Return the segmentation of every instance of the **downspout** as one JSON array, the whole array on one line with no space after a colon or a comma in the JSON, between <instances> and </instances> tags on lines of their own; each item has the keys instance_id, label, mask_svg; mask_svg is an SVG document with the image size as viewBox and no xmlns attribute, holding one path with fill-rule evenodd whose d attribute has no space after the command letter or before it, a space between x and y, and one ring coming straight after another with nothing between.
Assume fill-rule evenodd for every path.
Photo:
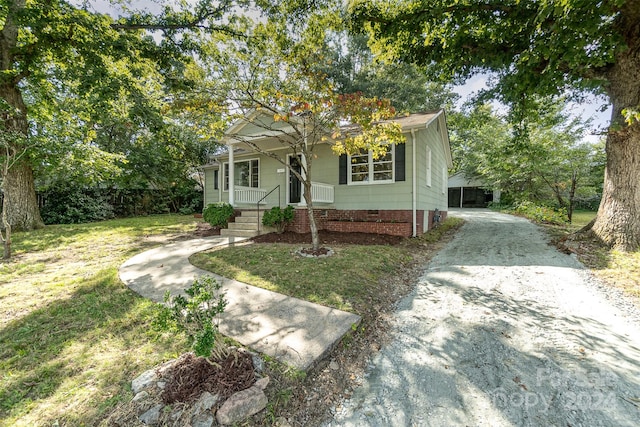
<instances>
[{"instance_id":1,"label":"downspout","mask_svg":"<svg viewBox=\"0 0 640 427\"><path fill-rule=\"evenodd\" d=\"M412 141L412 238L417 236L417 184L416 149L416 142L415 129L411 129Z\"/></svg>"},{"instance_id":2,"label":"downspout","mask_svg":"<svg viewBox=\"0 0 640 427\"><path fill-rule=\"evenodd\" d=\"M231 206L235 207L235 179L234 175L235 171L234 170L234 154L233 145L230 143L227 144L228 150L228 156L229 154L228 161L228 178L229 182L228 183L229 199L228 201Z\"/></svg>"}]
</instances>

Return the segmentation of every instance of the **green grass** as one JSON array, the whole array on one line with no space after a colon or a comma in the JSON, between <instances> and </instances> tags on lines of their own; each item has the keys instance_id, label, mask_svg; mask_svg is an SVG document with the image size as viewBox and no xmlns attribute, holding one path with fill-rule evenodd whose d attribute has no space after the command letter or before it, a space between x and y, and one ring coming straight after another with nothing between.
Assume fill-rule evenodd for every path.
<instances>
[{"instance_id":1,"label":"green grass","mask_svg":"<svg viewBox=\"0 0 640 427\"><path fill-rule=\"evenodd\" d=\"M121 403L131 400L130 382L137 374L188 350L184 339L155 332L151 325L156 313L155 305L128 290L117 277L118 266L133 255L196 229L196 219L187 216L161 215L86 224L49 226L43 229L13 235L14 259L0 264L0 426L47 426L51 425L84 426L97 425ZM380 295L391 291L383 279L394 275L413 259L415 253L439 238L456 220L444 222L436 231L398 246L335 246L336 255L326 259L302 259L290 253L296 249L282 245L250 245L226 249L195 257L217 273L230 276L284 293L317 302L362 313L368 310L373 313L382 304L389 302ZM287 388L280 390L282 402L287 401Z\"/></svg>"},{"instance_id":2,"label":"green grass","mask_svg":"<svg viewBox=\"0 0 640 427\"><path fill-rule=\"evenodd\" d=\"M127 385L135 375L184 351L186 345L182 340L154 333L150 327L154 311L154 305L128 290L117 277L117 267L133 254L159 244L164 236L168 238L195 229L195 221L192 217L163 215L86 224L49 226L43 229L13 235L14 259L0 264L0 360L0 426L80 425L95 425L121 400L131 398Z\"/></svg>"},{"instance_id":3,"label":"green grass","mask_svg":"<svg viewBox=\"0 0 640 427\"><path fill-rule=\"evenodd\" d=\"M353 312L355 303L367 297L371 284L377 282L382 276L402 267L413 259L407 248L395 246L360 246L356 245L334 246L335 255L325 258L315 259L302 257L293 254L300 245L277 244L252 244L242 246L210 251L193 255L190 260L196 266L249 284L324 305Z\"/></svg>"},{"instance_id":4,"label":"green grass","mask_svg":"<svg viewBox=\"0 0 640 427\"><path fill-rule=\"evenodd\" d=\"M581 228L588 224L592 220L596 217L596 212L587 210L577 210L573 212L572 218L572 222L571 227L577 229Z\"/></svg>"},{"instance_id":5,"label":"green grass","mask_svg":"<svg viewBox=\"0 0 640 427\"><path fill-rule=\"evenodd\" d=\"M461 225L464 220L457 218L449 218L436 229L432 230L418 238L407 240L403 245L385 246L337 245L331 247L335 252L333 256L316 259L303 257L295 254L300 245L278 244L251 244L208 251L193 255L189 260L195 265L203 269L256 286L328 306L361 314L380 296L384 286L380 281L387 276L397 274L413 261L417 249L424 249L438 241L450 230Z\"/></svg>"}]
</instances>

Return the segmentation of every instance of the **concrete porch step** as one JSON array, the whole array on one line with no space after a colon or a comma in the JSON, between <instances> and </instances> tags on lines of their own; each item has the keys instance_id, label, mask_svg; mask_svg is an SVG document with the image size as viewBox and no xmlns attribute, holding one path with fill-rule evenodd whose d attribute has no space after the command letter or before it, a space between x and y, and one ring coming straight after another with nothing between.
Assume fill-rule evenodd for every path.
<instances>
[{"instance_id":1,"label":"concrete porch step","mask_svg":"<svg viewBox=\"0 0 640 427\"><path fill-rule=\"evenodd\" d=\"M258 217L258 211L254 210L250 210L248 211L241 211L239 215L235 217L235 222L230 222L227 229L221 229L221 236L230 237L228 236L243 237L253 237L262 234L273 232L276 230L271 227L266 227L262 225L262 218L265 211L261 211Z\"/></svg>"},{"instance_id":2,"label":"concrete porch step","mask_svg":"<svg viewBox=\"0 0 640 427\"><path fill-rule=\"evenodd\" d=\"M248 238L257 236L260 233L256 230L238 229L221 229L220 231L220 235L224 237L246 237Z\"/></svg>"}]
</instances>

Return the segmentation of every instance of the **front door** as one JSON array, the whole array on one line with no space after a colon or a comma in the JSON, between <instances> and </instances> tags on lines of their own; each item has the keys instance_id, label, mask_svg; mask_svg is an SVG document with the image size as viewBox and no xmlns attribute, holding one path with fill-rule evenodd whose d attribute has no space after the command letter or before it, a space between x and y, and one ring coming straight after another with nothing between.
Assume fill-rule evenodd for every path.
<instances>
[{"instance_id":1,"label":"front door","mask_svg":"<svg viewBox=\"0 0 640 427\"><path fill-rule=\"evenodd\" d=\"M300 174L302 170L301 163L301 156L289 156L289 204L301 203L302 189L301 182L298 178L292 171L294 170Z\"/></svg>"}]
</instances>

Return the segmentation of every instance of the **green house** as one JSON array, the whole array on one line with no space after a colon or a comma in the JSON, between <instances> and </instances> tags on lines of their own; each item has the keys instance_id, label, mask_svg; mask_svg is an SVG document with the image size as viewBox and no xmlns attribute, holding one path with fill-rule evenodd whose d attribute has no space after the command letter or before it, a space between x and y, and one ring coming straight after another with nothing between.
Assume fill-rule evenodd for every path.
<instances>
[{"instance_id":1,"label":"green house","mask_svg":"<svg viewBox=\"0 0 640 427\"><path fill-rule=\"evenodd\" d=\"M385 156L376 159L369 153L364 152L353 156L336 156L331 149L332 141L328 132L326 140L314 146L311 174L312 186L311 190L316 222L320 230L351 232L368 232L412 236L421 234L446 217L448 202L448 170L452 165L447 126L444 110L413 114L393 120L401 125L407 143L393 145ZM301 183L291 170L303 171L306 160L301 154L285 144L276 136L294 132L285 121L275 121L272 115L256 111L233 124L226 132L222 141L228 148L203 167L205 182L205 204L227 202L234 206L237 213L235 221L225 233L232 235L253 235L262 232L259 213L274 206L293 205L296 209L295 221L287 229L296 232L309 232L307 210Z\"/></svg>"}]
</instances>

